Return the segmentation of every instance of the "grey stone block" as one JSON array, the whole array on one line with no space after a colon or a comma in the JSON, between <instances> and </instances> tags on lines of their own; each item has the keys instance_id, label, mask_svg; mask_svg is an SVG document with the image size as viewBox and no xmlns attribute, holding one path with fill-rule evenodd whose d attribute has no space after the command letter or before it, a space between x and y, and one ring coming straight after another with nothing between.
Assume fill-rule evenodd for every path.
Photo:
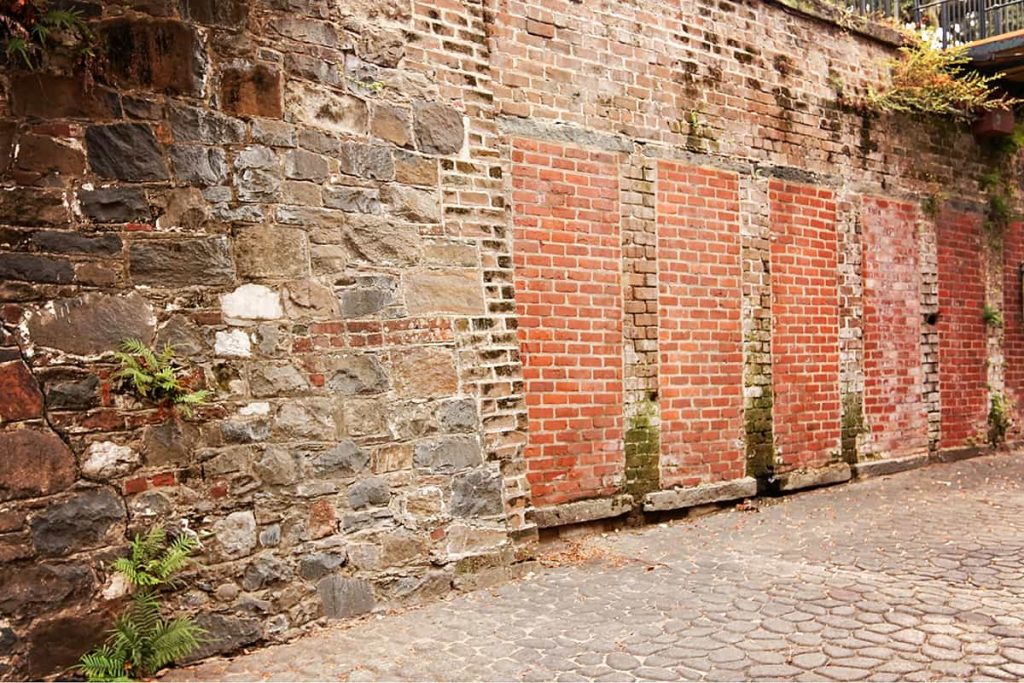
<instances>
[{"instance_id":1,"label":"grey stone block","mask_svg":"<svg viewBox=\"0 0 1024 683\"><path fill-rule=\"evenodd\" d=\"M652 492L646 495L643 506L645 511L659 511L680 509L755 496L757 492L757 481L749 476L736 480L694 487Z\"/></svg>"},{"instance_id":2,"label":"grey stone block","mask_svg":"<svg viewBox=\"0 0 1024 683\"><path fill-rule=\"evenodd\" d=\"M627 513L632 509L634 501L633 497L627 493L616 497L578 501L554 506L538 508L534 511L534 520L538 528L547 528L614 517Z\"/></svg>"},{"instance_id":3,"label":"grey stone block","mask_svg":"<svg viewBox=\"0 0 1024 683\"><path fill-rule=\"evenodd\" d=\"M929 459L927 452L908 456L861 462L853 465L853 470L856 477L861 478L873 477L891 474L917 468L926 465Z\"/></svg>"},{"instance_id":4,"label":"grey stone block","mask_svg":"<svg viewBox=\"0 0 1024 683\"><path fill-rule=\"evenodd\" d=\"M780 483L779 492L788 492L836 484L848 481L852 476L851 467L846 463L834 463L824 467L806 470L800 470L786 473L779 476Z\"/></svg>"}]
</instances>

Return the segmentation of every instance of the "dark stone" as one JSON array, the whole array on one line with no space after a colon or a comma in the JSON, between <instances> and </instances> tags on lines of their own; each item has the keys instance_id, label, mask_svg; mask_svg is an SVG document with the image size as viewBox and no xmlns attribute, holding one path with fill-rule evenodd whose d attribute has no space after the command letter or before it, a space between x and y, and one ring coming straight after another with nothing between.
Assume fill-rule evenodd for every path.
<instances>
[{"instance_id":1,"label":"dark stone","mask_svg":"<svg viewBox=\"0 0 1024 683\"><path fill-rule=\"evenodd\" d=\"M43 251L58 253L72 253L94 255L116 255L122 250L122 241L118 235L110 233L91 236L75 232L42 231L34 234L31 241Z\"/></svg>"},{"instance_id":2,"label":"dark stone","mask_svg":"<svg viewBox=\"0 0 1024 683\"><path fill-rule=\"evenodd\" d=\"M394 278L386 276L367 276L357 278L355 287L339 291L338 295L342 317L347 318L355 318L373 314L394 303L398 284Z\"/></svg>"},{"instance_id":3,"label":"dark stone","mask_svg":"<svg viewBox=\"0 0 1024 683\"><path fill-rule=\"evenodd\" d=\"M418 102L414 109L415 133L418 149L424 153L435 154L454 154L462 148L464 140L464 126L462 113L448 106L431 102Z\"/></svg>"},{"instance_id":4,"label":"dark stone","mask_svg":"<svg viewBox=\"0 0 1024 683\"><path fill-rule=\"evenodd\" d=\"M16 116L37 118L49 120L64 118L88 119L93 120L119 117L121 113L116 96L102 88L87 88L85 79L77 76L62 76L35 72L13 76L11 84L12 111Z\"/></svg>"},{"instance_id":5,"label":"dark stone","mask_svg":"<svg viewBox=\"0 0 1024 683\"><path fill-rule=\"evenodd\" d=\"M161 348L169 344L173 347L176 355L183 357L195 356L204 353L207 348L198 325L184 315L175 315L170 318L157 334L157 345Z\"/></svg>"},{"instance_id":6,"label":"dark stone","mask_svg":"<svg viewBox=\"0 0 1024 683\"><path fill-rule=\"evenodd\" d=\"M248 565L243 573L242 587L248 591L255 591L264 587L290 580L292 576L292 569L281 560L272 556L258 558Z\"/></svg>"},{"instance_id":7,"label":"dark stone","mask_svg":"<svg viewBox=\"0 0 1024 683\"><path fill-rule=\"evenodd\" d=\"M241 121L227 117L219 113L182 105L171 105L169 119L175 142L199 142L211 145L222 145L242 142L245 136L245 124Z\"/></svg>"},{"instance_id":8,"label":"dark stone","mask_svg":"<svg viewBox=\"0 0 1024 683\"><path fill-rule=\"evenodd\" d=\"M203 613L196 617L195 623L207 632L207 638L199 648L181 660L178 664L185 664L209 657L214 655L234 652L245 646L251 645L261 640L262 634L259 619L247 617L238 617L222 614Z\"/></svg>"},{"instance_id":9,"label":"dark stone","mask_svg":"<svg viewBox=\"0 0 1024 683\"><path fill-rule=\"evenodd\" d=\"M171 157L175 175L180 181L201 186L211 186L221 184L227 177L226 155L223 149L194 145L176 144L171 147Z\"/></svg>"},{"instance_id":10,"label":"dark stone","mask_svg":"<svg viewBox=\"0 0 1024 683\"><path fill-rule=\"evenodd\" d=\"M234 281L234 267L228 238L213 237L177 240L141 240L129 244L129 272L134 283L162 287L184 287L198 285L211 286L229 284Z\"/></svg>"},{"instance_id":11,"label":"dark stone","mask_svg":"<svg viewBox=\"0 0 1024 683\"><path fill-rule=\"evenodd\" d=\"M45 382L46 403L51 410L86 410L96 406L100 400L97 391L100 382L95 375L89 375L79 380L70 380L50 382Z\"/></svg>"},{"instance_id":12,"label":"dark stone","mask_svg":"<svg viewBox=\"0 0 1024 683\"><path fill-rule=\"evenodd\" d=\"M360 188L339 186L324 187L323 198L325 207L340 209L346 212L355 213L379 214L382 210L379 198L379 191L375 189Z\"/></svg>"},{"instance_id":13,"label":"dark stone","mask_svg":"<svg viewBox=\"0 0 1024 683\"><path fill-rule=\"evenodd\" d=\"M320 597L323 615L331 619L347 618L371 612L376 604L371 585L365 580L345 578L340 576L332 575L321 579L317 586L317 591Z\"/></svg>"},{"instance_id":14,"label":"dark stone","mask_svg":"<svg viewBox=\"0 0 1024 683\"><path fill-rule=\"evenodd\" d=\"M353 476L366 470L370 462L369 454L361 449L353 441L343 441L330 450L320 453L314 458L313 463L316 474L320 476Z\"/></svg>"},{"instance_id":15,"label":"dark stone","mask_svg":"<svg viewBox=\"0 0 1024 683\"><path fill-rule=\"evenodd\" d=\"M370 477L353 484L348 491L348 501L351 508L357 509L371 505L386 505L390 499L390 487L386 479L379 477Z\"/></svg>"},{"instance_id":16,"label":"dark stone","mask_svg":"<svg viewBox=\"0 0 1024 683\"><path fill-rule=\"evenodd\" d=\"M444 403L437 410L437 419L443 431L462 431L474 429L478 426L479 420L475 401L471 399L461 399Z\"/></svg>"},{"instance_id":17,"label":"dark stone","mask_svg":"<svg viewBox=\"0 0 1024 683\"><path fill-rule=\"evenodd\" d=\"M19 280L31 282L62 284L71 283L74 279L74 268L70 262L45 256L21 253L0 254L0 280Z\"/></svg>"},{"instance_id":18,"label":"dark stone","mask_svg":"<svg viewBox=\"0 0 1024 683\"><path fill-rule=\"evenodd\" d=\"M25 673L29 679L42 679L57 674L65 673L67 669L77 663L81 655L103 642L115 617L112 610L101 609L87 613L62 616L38 624L25 636L29 646L25 664Z\"/></svg>"},{"instance_id":19,"label":"dark stone","mask_svg":"<svg viewBox=\"0 0 1024 683\"><path fill-rule=\"evenodd\" d=\"M114 19L99 26L97 33L104 46L103 53L106 59L106 74L118 88L138 86L168 95L198 95L206 61L196 29L183 22L167 20Z\"/></svg>"},{"instance_id":20,"label":"dark stone","mask_svg":"<svg viewBox=\"0 0 1024 683\"><path fill-rule=\"evenodd\" d=\"M347 560L347 555L343 552L338 553L315 553L304 557L300 560L299 569L299 575L303 578L309 580L317 580L332 573L337 569L345 564Z\"/></svg>"},{"instance_id":21,"label":"dark stone","mask_svg":"<svg viewBox=\"0 0 1024 683\"><path fill-rule=\"evenodd\" d=\"M240 116L276 118L282 118L281 75L279 71L265 65L258 65L247 68L226 68L221 75L221 107L223 111Z\"/></svg>"},{"instance_id":22,"label":"dark stone","mask_svg":"<svg viewBox=\"0 0 1024 683\"><path fill-rule=\"evenodd\" d=\"M65 205L63 193L26 187L27 188L4 189L0 203L0 224L16 226L57 226L66 225L70 219L68 209Z\"/></svg>"},{"instance_id":23,"label":"dark stone","mask_svg":"<svg viewBox=\"0 0 1024 683\"><path fill-rule=\"evenodd\" d=\"M0 433L0 501L49 495L66 489L74 482L76 473L74 456L64 442L52 431L32 428Z\"/></svg>"},{"instance_id":24,"label":"dark stone","mask_svg":"<svg viewBox=\"0 0 1024 683\"><path fill-rule=\"evenodd\" d=\"M381 145L354 143L346 143L341 146L338 157L341 172L346 174L368 179L381 180L391 180L394 176L394 163L391 148L387 146Z\"/></svg>"},{"instance_id":25,"label":"dark stone","mask_svg":"<svg viewBox=\"0 0 1024 683\"><path fill-rule=\"evenodd\" d=\"M109 489L96 489L78 493L63 502L51 504L30 521L33 544L43 554L56 555L87 548L103 543L112 527L123 522L126 514L122 500Z\"/></svg>"},{"instance_id":26,"label":"dark stone","mask_svg":"<svg viewBox=\"0 0 1024 683\"><path fill-rule=\"evenodd\" d=\"M439 473L448 473L470 466L479 465L482 461L482 450L477 436L461 435L453 436L437 437L423 440L416 444L414 451L414 462L417 467Z\"/></svg>"},{"instance_id":27,"label":"dark stone","mask_svg":"<svg viewBox=\"0 0 1024 683\"><path fill-rule=\"evenodd\" d=\"M499 475L484 470L473 470L453 477L452 488L451 514L456 517L476 517L502 514L503 509L502 492L502 481Z\"/></svg>"},{"instance_id":28,"label":"dark stone","mask_svg":"<svg viewBox=\"0 0 1024 683\"><path fill-rule=\"evenodd\" d=\"M84 190L79 192L78 197L83 213L96 223L112 223L143 222L148 221L152 218L149 205L142 190L137 188L104 188L95 190Z\"/></svg>"},{"instance_id":29,"label":"dark stone","mask_svg":"<svg viewBox=\"0 0 1024 683\"><path fill-rule=\"evenodd\" d=\"M154 335L155 319L152 307L141 295L134 293L124 296L89 293L74 298L56 300L50 306L32 312L27 323L32 343L78 355L89 355L107 352L116 348L127 337L137 338L148 344L152 342Z\"/></svg>"},{"instance_id":30,"label":"dark stone","mask_svg":"<svg viewBox=\"0 0 1024 683\"><path fill-rule=\"evenodd\" d=\"M169 176L159 145L151 128L147 124L133 123L121 123L117 124L89 126L85 136L91 168L100 177L136 182L160 180L166 180Z\"/></svg>"},{"instance_id":31,"label":"dark stone","mask_svg":"<svg viewBox=\"0 0 1024 683\"><path fill-rule=\"evenodd\" d=\"M74 564L51 564L36 563L29 565L20 565L8 564L0 568L0 584L5 588L0 593L0 614L23 614L47 605L63 605L87 597L94 583L94 576L86 565Z\"/></svg>"},{"instance_id":32,"label":"dark stone","mask_svg":"<svg viewBox=\"0 0 1024 683\"><path fill-rule=\"evenodd\" d=\"M7 421L15 421L41 417L43 410L43 398L38 383L27 365L23 361L19 360L14 362L0 364L0 422Z\"/></svg>"},{"instance_id":33,"label":"dark stone","mask_svg":"<svg viewBox=\"0 0 1024 683\"><path fill-rule=\"evenodd\" d=\"M249 0L180 0L180 8L182 16L202 24L231 28L239 28L243 26L247 17Z\"/></svg>"}]
</instances>

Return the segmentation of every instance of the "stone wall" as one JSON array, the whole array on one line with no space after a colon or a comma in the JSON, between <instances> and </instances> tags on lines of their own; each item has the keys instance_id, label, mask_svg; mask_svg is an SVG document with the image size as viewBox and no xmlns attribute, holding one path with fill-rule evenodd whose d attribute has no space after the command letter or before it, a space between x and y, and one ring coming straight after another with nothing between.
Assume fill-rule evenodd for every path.
<instances>
[{"instance_id":1,"label":"stone wall","mask_svg":"<svg viewBox=\"0 0 1024 683\"><path fill-rule=\"evenodd\" d=\"M188 526L204 540L200 566L176 601L219 635L199 656L295 635L317 620L349 617L503 577L531 556L538 527L736 499L763 487L789 489L847 479L854 468L983 442L989 386L1020 392L1018 317L1007 313L1005 336L981 323L984 302L1013 304L1016 243L998 258L999 239L983 238L981 177L994 161L967 133L947 124L857 113L847 101L879 78L894 44L774 2L717 0L688 3L492 0L408 3L403 0L138 0L120 4L82 1L100 43L94 84L55 61L39 73L5 68L0 76L0 558L0 674L39 677L73 662L108 625L123 596L108 567L132 531L157 523ZM111 353L126 336L175 347L215 397L192 421L123 391Z\"/></svg>"}]
</instances>

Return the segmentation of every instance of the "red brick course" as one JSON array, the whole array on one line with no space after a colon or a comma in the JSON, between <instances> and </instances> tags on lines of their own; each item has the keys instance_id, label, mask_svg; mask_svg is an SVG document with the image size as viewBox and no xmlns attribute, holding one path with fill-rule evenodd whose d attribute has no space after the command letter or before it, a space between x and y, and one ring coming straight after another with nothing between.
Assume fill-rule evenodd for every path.
<instances>
[{"instance_id":1,"label":"red brick course","mask_svg":"<svg viewBox=\"0 0 1024 683\"><path fill-rule=\"evenodd\" d=\"M864 249L863 271L864 373L864 418L870 433L870 452L876 455L897 457L926 451L928 446L927 413L925 404L921 360L921 284L917 235L918 212L914 204L875 197L863 197L861 217Z\"/></svg>"},{"instance_id":2,"label":"red brick course","mask_svg":"<svg viewBox=\"0 0 1024 683\"><path fill-rule=\"evenodd\" d=\"M745 459L742 447L743 365L741 317L741 277L738 180L737 174L662 161L657 168L657 211L659 286L659 392L661 411L661 487L688 486L743 477L745 472Z\"/></svg>"},{"instance_id":3,"label":"red brick course","mask_svg":"<svg viewBox=\"0 0 1024 683\"><path fill-rule=\"evenodd\" d=\"M939 218L937 228L940 314L938 324L941 415L941 434L939 447L943 449L984 444L987 414L987 332L983 317L985 301L984 241L981 215L961 211L945 210Z\"/></svg>"},{"instance_id":4,"label":"red brick course","mask_svg":"<svg viewBox=\"0 0 1024 683\"><path fill-rule=\"evenodd\" d=\"M524 454L535 505L547 505L610 494L621 484L624 468L622 451L623 389L621 259L618 196L618 167L614 155L540 141L514 140L512 154L515 289L530 436Z\"/></svg>"},{"instance_id":5,"label":"red brick course","mask_svg":"<svg viewBox=\"0 0 1024 683\"><path fill-rule=\"evenodd\" d=\"M841 428L839 385L839 306L838 302L836 212L834 193L828 189L773 179L769 187L770 217L773 236L771 247L773 314L773 367L775 440L781 471L797 468L822 466L839 452Z\"/></svg>"}]
</instances>

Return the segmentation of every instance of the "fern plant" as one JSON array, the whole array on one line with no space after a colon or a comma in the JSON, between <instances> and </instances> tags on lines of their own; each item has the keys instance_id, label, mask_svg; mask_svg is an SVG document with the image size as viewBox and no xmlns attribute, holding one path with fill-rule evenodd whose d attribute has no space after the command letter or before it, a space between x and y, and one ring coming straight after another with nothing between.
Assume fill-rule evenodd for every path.
<instances>
[{"instance_id":1,"label":"fern plant","mask_svg":"<svg viewBox=\"0 0 1024 683\"><path fill-rule=\"evenodd\" d=\"M138 339L130 338L122 342L120 351L114 353L121 366L114 376L141 397L159 403L168 403L177 408L186 417L192 417L194 409L206 403L212 392L206 389L192 390L189 384L189 372L174 356L173 346L168 344L158 353Z\"/></svg>"},{"instance_id":2,"label":"fern plant","mask_svg":"<svg viewBox=\"0 0 1024 683\"><path fill-rule=\"evenodd\" d=\"M147 534L134 536L128 556L116 560L113 566L133 588L132 600L127 610L119 617L104 644L80 658L78 669L89 681L126 681L149 677L165 666L193 652L202 642L205 632L189 618L164 619L157 591L160 586L175 584L173 576L188 564L190 555L198 548L198 540L184 532L168 543L163 526L155 526Z\"/></svg>"},{"instance_id":3,"label":"fern plant","mask_svg":"<svg viewBox=\"0 0 1024 683\"><path fill-rule=\"evenodd\" d=\"M46 0L11 0L7 2L0 2L0 44L9 63L19 62L31 69L37 67L43 54L54 44L73 45L79 57L87 63L93 56L92 46L94 38L78 9L51 8Z\"/></svg>"}]
</instances>

